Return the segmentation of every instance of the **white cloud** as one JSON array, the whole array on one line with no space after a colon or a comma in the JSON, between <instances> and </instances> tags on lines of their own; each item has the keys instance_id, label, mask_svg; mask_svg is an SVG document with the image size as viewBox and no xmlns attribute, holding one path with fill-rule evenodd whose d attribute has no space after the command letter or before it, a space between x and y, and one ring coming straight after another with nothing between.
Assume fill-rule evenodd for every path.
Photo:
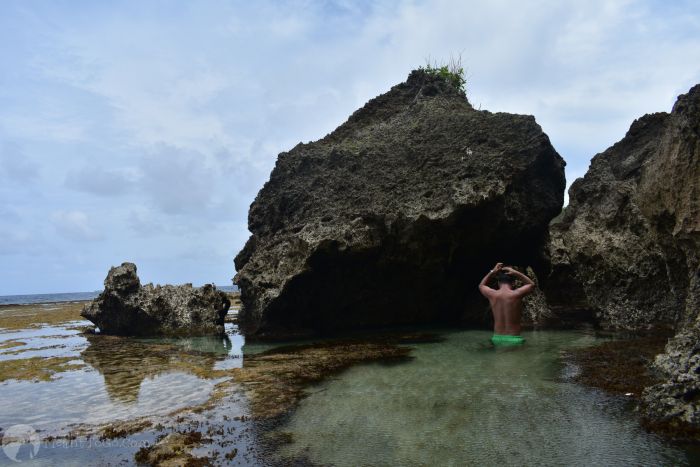
<instances>
[{"instance_id":1,"label":"white cloud","mask_svg":"<svg viewBox=\"0 0 700 467\"><path fill-rule=\"evenodd\" d=\"M145 157L142 162L142 174L141 187L157 207L167 214L195 214L209 209L214 201L218 185L223 178L218 166L214 165L215 160L199 152L180 149L173 147L162 145L153 152Z\"/></svg>"},{"instance_id":2,"label":"white cloud","mask_svg":"<svg viewBox=\"0 0 700 467\"><path fill-rule=\"evenodd\" d=\"M28 255L31 243L51 243L44 250L71 250L75 255L55 257L55 262L67 268L79 255L92 266L75 268L75 290L97 272L130 257L145 262L156 281L227 281L233 274L231 259L248 236L245 228L248 206L268 177L279 152L326 135L369 99L388 90L428 57L442 59L461 52L468 74L468 94L474 105L490 110L533 114L567 162L568 183L586 171L590 157L622 138L632 120L648 112L669 110L676 96L700 80L700 28L700 3L661 3L641 0L572 2L550 0L471 2L444 0L364 2L337 1L181 2L168 5L128 0L118 3L1 5L0 34L0 55L5 73L0 74L0 138L16 142L23 157L1 157L0 170L1 183L0 198L21 213L9 231L34 232L47 217L62 235L44 239L33 236L12 244ZM32 269L34 276L54 274L37 262L19 260L14 267ZM221 245L200 262L196 257L214 243ZM188 257L188 268L178 267L183 255ZM0 275L0 286L16 279ZM66 275L53 277L67 288Z\"/></svg>"},{"instance_id":3,"label":"white cloud","mask_svg":"<svg viewBox=\"0 0 700 467\"><path fill-rule=\"evenodd\" d=\"M36 255L38 245L36 236L29 231L15 226L0 225L0 255Z\"/></svg>"},{"instance_id":4,"label":"white cloud","mask_svg":"<svg viewBox=\"0 0 700 467\"><path fill-rule=\"evenodd\" d=\"M92 167L83 167L82 169L71 171L67 174L65 182L67 187L88 193L95 194L101 196L112 196L121 195L130 192L141 177L140 171L135 168L103 168L99 166Z\"/></svg>"},{"instance_id":5,"label":"white cloud","mask_svg":"<svg viewBox=\"0 0 700 467\"><path fill-rule=\"evenodd\" d=\"M66 211L60 210L52 213L50 219L56 229L59 233L72 240L79 241L92 241L102 239L103 236L92 224L86 213L78 210Z\"/></svg>"}]
</instances>

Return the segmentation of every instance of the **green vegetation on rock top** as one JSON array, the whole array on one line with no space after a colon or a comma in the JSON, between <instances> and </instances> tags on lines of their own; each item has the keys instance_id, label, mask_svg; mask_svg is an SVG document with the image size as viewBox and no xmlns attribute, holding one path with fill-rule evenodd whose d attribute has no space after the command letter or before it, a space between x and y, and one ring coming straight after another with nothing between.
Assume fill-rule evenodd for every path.
<instances>
[{"instance_id":1,"label":"green vegetation on rock top","mask_svg":"<svg viewBox=\"0 0 700 467\"><path fill-rule=\"evenodd\" d=\"M466 94L466 79L464 69L461 63L461 58L456 59L452 59L446 64L431 63L429 62L424 66L419 67L419 69L430 75L439 77L450 83L453 87Z\"/></svg>"}]
</instances>

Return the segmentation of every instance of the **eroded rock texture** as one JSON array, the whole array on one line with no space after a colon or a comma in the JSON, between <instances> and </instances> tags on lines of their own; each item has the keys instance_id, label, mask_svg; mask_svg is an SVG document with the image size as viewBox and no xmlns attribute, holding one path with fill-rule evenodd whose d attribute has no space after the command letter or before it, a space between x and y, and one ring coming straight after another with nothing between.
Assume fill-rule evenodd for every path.
<instances>
[{"instance_id":1,"label":"eroded rock texture","mask_svg":"<svg viewBox=\"0 0 700 467\"><path fill-rule=\"evenodd\" d=\"M664 352L655 359L654 369L663 382L647 388L643 396L643 409L649 418L688 432L700 433L700 370L698 366L700 343L700 140L700 84L679 97L671 112L647 115L635 121L623 139L593 159L588 173L570 187L570 204L552 224L550 248L552 271L545 290L548 302L561 308L574 306L593 310L600 324L613 329L642 329L665 324L680 331L669 341Z\"/></svg>"},{"instance_id":2,"label":"eroded rock texture","mask_svg":"<svg viewBox=\"0 0 700 467\"><path fill-rule=\"evenodd\" d=\"M216 290L216 286L210 285L194 289L191 284L156 286L149 284L141 286L134 263L123 263L118 267L112 267L104 281L105 289L95 300L85 306L80 314L95 324L103 334L148 336L165 335L224 335L224 319L231 303L225 293Z\"/></svg>"},{"instance_id":3,"label":"eroded rock texture","mask_svg":"<svg viewBox=\"0 0 700 467\"><path fill-rule=\"evenodd\" d=\"M552 272L545 291L550 302L554 305L590 308L603 326L619 329L637 329L666 324L672 326L693 321L698 312L698 260L700 253L700 86L695 86L688 94L680 96L671 113L658 113L645 116L635 121L624 138L604 152L595 156L586 175L573 183L569 191L570 203L562 215L552 223L549 249L552 260Z\"/></svg>"},{"instance_id":4,"label":"eroded rock texture","mask_svg":"<svg viewBox=\"0 0 700 467\"><path fill-rule=\"evenodd\" d=\"M324 332L356 327L449 320L483 323L489 316L476 288L479 280L498 261L532 267L539 275L544 268L541 255L549 221L560 212L563 201L564 163L532 116L476 111L463 94L442 79L415 70L406 81L367 103L331 134L316 142L296 145L291 151L280 154L272 174L250 208L249 225L252 236L235 260L243 307L239 316L242 329L249 335L266 336Z\"/></svg>"},{"instance_id":5,"label":"eroded rock texture","mask_svg":"<svg viewBox=\"0 0 700 467\"><path fill-rule=\"evenodd\" d=\"M700 436L700 326L696 325L682 330L673 338L669 341L664 352L656 357L653 367L664 380L660 383L646 388L643 394L644 408L645 415L653 420L665 422L683 431L686 426L694 427L694 437Z\"/></svg>"}]
</instances>

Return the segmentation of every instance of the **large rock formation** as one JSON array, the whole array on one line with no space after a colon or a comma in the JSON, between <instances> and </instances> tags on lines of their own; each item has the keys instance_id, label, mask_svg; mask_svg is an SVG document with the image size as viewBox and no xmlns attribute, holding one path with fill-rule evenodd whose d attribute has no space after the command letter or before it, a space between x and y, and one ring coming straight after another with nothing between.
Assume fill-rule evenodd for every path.
<instances>
[{"instance_id":1,"label":"large rock formation","mask_svg":"<svg viewBox=\"0 0 700 467\"><path fill-rule=\"evenodd\" d=\"M280 154L272 174L250 208L248 224L252 235L235 260L243 307L238 318L247 335L268 336L297 333L321 333L350 327L460 319L477 324L489 318L477 291L477 283L496 261L531 267L539 274L546 272L540 255L550 219L559 213L563 203L564 163L533 117L475 110L462 92L442 78L414 70L406 81L367 103L331 134L316 142L300 145Z\"/></svg>"},{"instance_id":2,"label":"large rock formation","mask_svg":"<svg viewBox=\"0 0 700 467\"><path fill-rule=\"evenodd\" d=\"M224 335L224 319L230 305L227 295L212 285L206 285L201 288L193 288L191 284L176 286L169 285L163 286L141 285L133 263L124 263L120 266L111 268L104 282L105 290L82 310L81 315L95 324L103 334L148 336L165 335L175 336L194 335Z\"/></svg>"},{"instance_id":3,"label":"large rock formation","mask_svg":"<svg viewBox=\"0 0 700 467\"><path fill-rule=\"evenodd\" d=\"M634 122L625 137L606 151L594 157L586 176L574 182L569 190L570 204L552 224L550 250L552 261L552 272L545 290L548 301L554 305L592 309L601 325L615 329L638 329L666 325L679 330L678 335L669 341L664 352L656 358L654 368L663 381L646 389L643 396L643 411L651 420L682 431L700 433L700 84L679 97L671 113L648 114Z\"/></svg>"},{"instance_id":4,"label":"large rock formation","mask_svg":"<svg viewBox=\"0 0 700 467\"><path fill-rule=\"evenodd\" d=\"M551 304L589 308L595 312L597 321L605 327L620 329L637 329L666 324L672 326L694 320L698 312L698 269L700 253L700 86L695 86L688 94L680 96L671 113L658 113L645 116L635 121L624 138L604 152L595 156L586 175L573 183L569 191L570 202L563 214L552 223L550 248L552 272L545 291Z\"/></svg>"}]
</instances>

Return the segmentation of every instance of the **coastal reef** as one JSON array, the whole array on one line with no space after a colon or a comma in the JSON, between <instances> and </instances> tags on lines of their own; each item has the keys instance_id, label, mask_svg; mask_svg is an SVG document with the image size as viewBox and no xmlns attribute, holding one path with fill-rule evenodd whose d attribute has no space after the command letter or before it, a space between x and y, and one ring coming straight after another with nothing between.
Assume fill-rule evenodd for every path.
<instances>
[{"instance_id":1,"label":"coastal reef","mask_svg":"<svg viewBox=\"0 0 700 467\"><path fill-rule=\"evenodd\" d=\"M462 91L445 78L417 69L402 83L370 101L330 134L315 142L300 144L279 155L274 170L250 207L248 225L252 235L235 259L237 273L233 281L241 288L240 328L249 337L267 338L325 334L344 329L407 323L453 322L483 325L491 318L476 285L497 259L546 276L549 267L542 254L550 220L561 212L565 185L564 162L532 116L490 112L473 108Z\"/></svg>"},{"instance_id":2,"label":"coastal reef","mask_svg":"<svg viewBox=\"0 0 700 467\"><path fill-rule=\"evenodd\" d=\"M144 336L175 336L224 335L224 320L230 305L229 297L211 284L196 289L190 284L176 286L168 285L163 286L141 285L136 266L132 263L125 262L120 266L111 268L104 282L105 289L98 297L83 308L81 315L95 324L102 334Z\"/></svg>"},{"instance_id":3,"label":"coastal reef","mask_svg":"<svg viewBox=\"0 0 700 467\"><path fill-rule=\"evenodd\" d=\"M679 96L671 112L645 115L634 122L623 139L592 159L587 175L573 183L569 191L570 205L551 224L549 250L551 260L551 275L545 282L545 295L552 308L564 314L573 310L589 310L591 318L601 327L614 330L650 330L660 336L666 328L678 333L650 365L655 381L642 393L642 410L654 426L689 437L689 433L700 440L700 272L700 85L696 85L686 94Z\"/></svg>"}]
</instances>

